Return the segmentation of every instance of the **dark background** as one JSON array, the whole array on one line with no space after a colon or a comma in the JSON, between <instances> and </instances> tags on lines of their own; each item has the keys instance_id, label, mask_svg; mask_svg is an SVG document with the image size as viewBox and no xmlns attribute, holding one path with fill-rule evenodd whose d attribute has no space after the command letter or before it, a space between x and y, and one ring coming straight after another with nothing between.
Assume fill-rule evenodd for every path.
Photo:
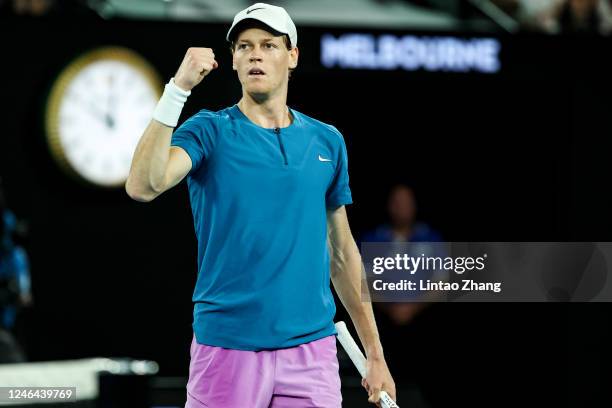
<instances>
[{"instance_id":1,"label":"dark background","mask_svg":"<svg viewBox=\"0 0 612 408\"><path fill-rule=\"evenodd\" d=\"M388 188L399 180L415 186L420 216L452 241L610 241L612 224L610 170L612 40L592 37L502 36L502 70L499 74L349 71L323 68L318 63L319 35L343 31L300 28L300 63L290 82L289 106L336 126L344 135L349 153L350 183L355 204L347 209L355 236L383 221ZM22 21L1 23L2 133L0 140L0 171L10 206L19 218L29 222L29 234L24 243L31 260L34 306L21 314L19 333L29 358L35 361L101 356L125 356L159 361L163 375L187 376L192 308L190 299L196 275L196 245L185 182L148 204L134 202L122 191L96 190L66 177L50 158L41 125L47 91L58 73L72 58L99 45L128 46L149 60L165 80L173 76L188 46L213 47L221 67L196 88L183 112L182 121L202 108L216 110L239 101L240 86L231 69L230 53L224 39L226 26L123 21L85 22ZM609 304L505 304L437 304L425 310L410 326L399 329L378 315L382 339L397 383L416 383L433 406L479 405L498 406L599 406L608 393L612 323ZM339 302L337 320L348 319Z\"/></svg>"}]
</instances>

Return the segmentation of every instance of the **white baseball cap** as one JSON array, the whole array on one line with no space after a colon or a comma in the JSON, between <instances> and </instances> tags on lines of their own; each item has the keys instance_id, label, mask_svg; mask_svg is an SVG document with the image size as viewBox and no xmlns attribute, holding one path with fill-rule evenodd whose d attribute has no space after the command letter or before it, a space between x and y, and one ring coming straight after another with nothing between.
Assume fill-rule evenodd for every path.
<instances>
[{"instance_id":1,"label":"white baseball cap","mask_svg":"<svg viewBox=\"0 0 612 408\"><path fill-rule=\"evenodd\" d=\"M276 31L289 36L291 47L297 46L297 31L296 27L288 13L283 7L262 3L255 3L236 14L231 27L228 32L226 38L229 42L234 29L241 21L249 19L258 20Z\"/></svg>"}]
</instances>

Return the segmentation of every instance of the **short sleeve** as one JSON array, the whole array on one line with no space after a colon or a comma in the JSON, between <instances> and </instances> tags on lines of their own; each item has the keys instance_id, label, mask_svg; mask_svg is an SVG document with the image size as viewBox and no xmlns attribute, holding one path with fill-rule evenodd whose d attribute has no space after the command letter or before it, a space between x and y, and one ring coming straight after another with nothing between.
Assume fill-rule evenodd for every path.
<instances>
[{"instance_id":1,"label":"short sleeve","mask_svg":"<svg viewBox=\"0 0 612 408\"><path fill-rule=\"evenodd\" d=\"M326 192L326 207L329 209L333 209L343 205L352 204L352 197L349 185L348 162L348 156L343 136L335 127L331 127L338 136L339 145L335 160L335 170L333 178Z\"/></svg>"},{"instance_id":2,"label":"short sleeve","mask_svg":"<svg viewBox=\"0 0 612 408\"><path fill-rule=\"evenodd\" d=\"M210 156L214 150L215 140L215 136L217 132L217 117L216 113L206 110L202 110L184 122L179 128L174 131L171 141L171 146L181 147L189 156L192 162L192 167L188 174L195 172Z\"/></svg>"}]
</instances>

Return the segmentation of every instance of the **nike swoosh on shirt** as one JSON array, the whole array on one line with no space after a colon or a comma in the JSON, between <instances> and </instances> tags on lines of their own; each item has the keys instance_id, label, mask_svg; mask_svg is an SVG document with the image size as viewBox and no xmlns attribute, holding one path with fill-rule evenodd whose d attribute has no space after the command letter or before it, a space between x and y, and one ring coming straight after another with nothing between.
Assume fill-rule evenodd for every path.
<instances>
[{"instance_id":1,"label":"nike swoosh on shirt","mask_svg":"<svg viewBox=\"0 0 612 408\"><path fill-rule=\"evenodd\" d=\"M249 10L248 9L246 13L247 15L253 11L261 9L265 9L262 7L260 8L256 8Z\"/></svg>"},{"instance_id":2,"label":"nike swoosh on shirt","mask_svg":"<svg viewBox=\"0 0 612 408\"><path fill-rule=\"evenodd\" d=\"M328 159L324 158L320 155L319 154L318 159L319 161L324 162L331 162L331 159Z\"/></svg>"}]
</instances>

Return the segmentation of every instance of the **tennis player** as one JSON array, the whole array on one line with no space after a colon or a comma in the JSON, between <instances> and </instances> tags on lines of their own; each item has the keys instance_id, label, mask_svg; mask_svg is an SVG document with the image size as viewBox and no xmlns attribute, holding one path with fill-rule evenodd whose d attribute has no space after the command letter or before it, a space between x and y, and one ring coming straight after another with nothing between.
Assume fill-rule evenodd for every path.
<instances>
[{"instance_id":1,"label":"tennis player","mask_svg":"<svg viewBox=\"0 0 612 408\"><path fill-rule=\"evenodd\" d=\"M175 76L170 80L135 151L125 191L137 201L151 201L186 177L198 243L198 277L193 296L194 318L186 408L341 407L341 400L334 322L335 308L329 277L356 328L368 359L367 377L362 382L372 403L378 403L380 390L386 390L395 400L395 386L384 357L370 303L361 301L361 258L350 230L344 205L352 203L347 166L347 153L342 134L335 128L286 106L290 73L298 65L297 29L284 8L257 2L236 15L226 37L231 44L233 67L242 86L242 97L237 104L215 112L204 109L188 119L174 132L183 106L193 89L218 65L210 48L189 48Z\"/></svg>"}]
</instances>

